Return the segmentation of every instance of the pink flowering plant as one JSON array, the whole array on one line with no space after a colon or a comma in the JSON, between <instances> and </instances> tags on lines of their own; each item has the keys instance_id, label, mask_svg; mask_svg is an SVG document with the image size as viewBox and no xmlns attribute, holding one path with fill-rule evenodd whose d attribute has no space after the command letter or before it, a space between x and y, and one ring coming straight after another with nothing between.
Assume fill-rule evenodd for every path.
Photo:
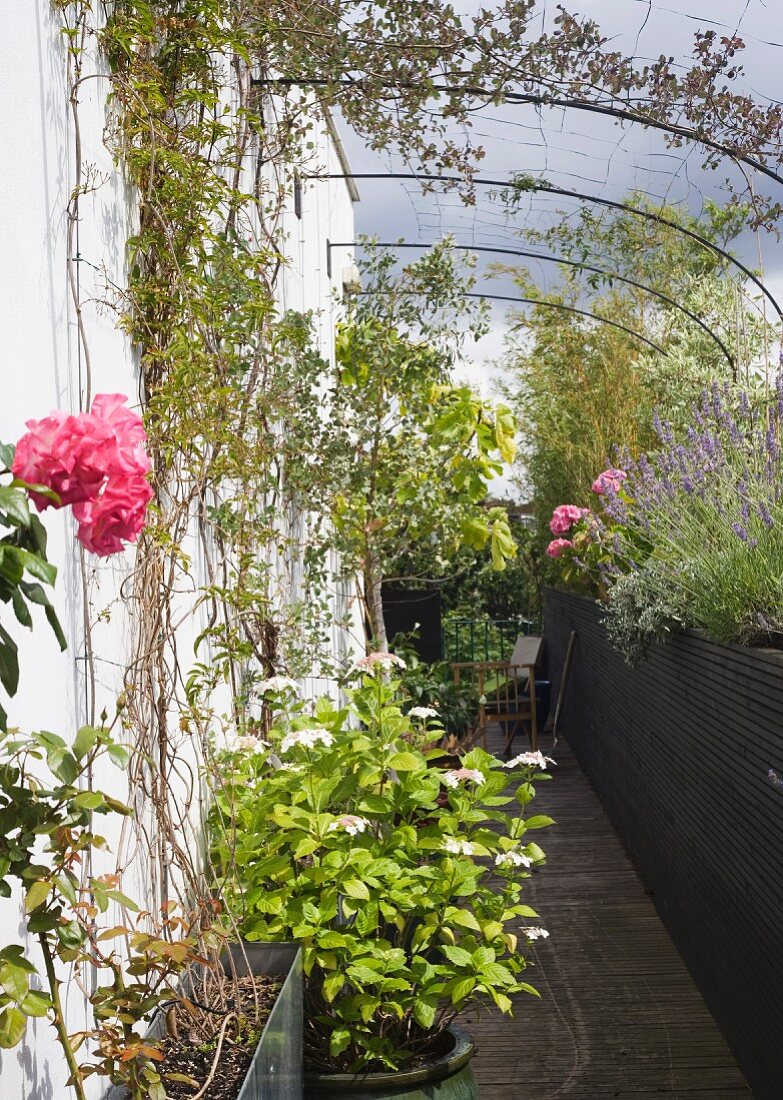
<instances>
[{"instance_id":1,"label":"pink flowering plant","mask_svg":"<svg viewBox=\"0 0 783 1100\"><path fill-rule=\"evenodd\" d=\"M545 855L532 837L552 819L527 813L538 780L548 778L549 761L537 754L504 764L477 747L464 757L458 770L445 770L442 751L418 749L419 737L405 701L399 665L387 656L361 662L344 708L322 698L308 715L301 703L278 713L266 750L224 753L210 817L212 858L224 877L223 895L244 935L251 940L300 940L304 949L306 1013L305 1056L309 1070L355 1072L403 1068L437 1048L438 1036L453 1018L468 1007L495 1006L510 1014L513 993L537 991L523 979L528 942L546 932L538 928L535 911L520 900L525 880Z\"/></svg>"},{"instance_id":2,"label":"pink flowering plant","mask_svg":"<svg viewBox=\"0 0 783 1100\"><path fill-rule=\"evenodd\" d=\"M600 595L605 594L609 575L620 569L617 563L618 548L627 538L625 523L619 520L620 515L626 519L634 503L626 485L628 474L621 468L609 467L598 474L590 487L596 501L592 508L583 508L568 503L554 508L549 528L555 537L548 544L546 552L550 558L559 560L562 578L565 583L577 587L588 587ZM644 553L643 548L639 546L639 554Z\"/></svg>"},{"instance_id":3,"label":"pink flowering plant","mask_svg":"<svg viewBox=\"0 0 783 1100\"><path fill-rule=\"evenodd\" d=\"M0 479L7 478L7 483L0 482L0 602L11 609L18 624L32 629L31 605L40 605L63 650L67 643L45 588L55 584L57 569L46 557L47 536L44 526L30 508L31 501L38 512L70 506L78 523L77 537L90 552L103 556L119 552L137 537L145 521L146 508L152 493L147 477L151 466L145 450L146 435L140 417L127 408L124 395L96 395L91 412L72 415L56 410L40 421L29 420L26 432L14 447L0 444ZM16 694L19 678L18 648L6 624L0 619L0 683L9 696ZM0 732L6 729L7 713L0 704Z\"/></svg>"},{"instance_id":4,"label":"pink flowering plant","mask_svg":"<svg viewBox=\"0 0 783 1100\"><path fill-rule=\"evenodd\" d=\"M28 432L18 441L11 469L17 479L30 485L30 495L39 512L49 507L71 506L78 524L77 537L89 551L99 556L108 556L122 551L126 542L134 542L144 525L146 509L153 492L148 481L151 464L145 449L146 435L141 418L126 407L127 397L119 394L99 394L94 398L91 413L67 414L57 409L41 421L27 421ZM37 486L45 486L48 492L40 492Z\"/></svg>"}]
</instances>

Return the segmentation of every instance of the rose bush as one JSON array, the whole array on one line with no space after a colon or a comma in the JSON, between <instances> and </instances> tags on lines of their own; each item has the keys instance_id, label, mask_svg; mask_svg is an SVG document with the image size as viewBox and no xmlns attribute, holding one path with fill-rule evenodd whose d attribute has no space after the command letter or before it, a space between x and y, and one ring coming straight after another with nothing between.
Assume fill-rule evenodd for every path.
<instances>
[{"instance_id":1,"label":"rose bush","mask_svg":"<svg viewBox=\"0 0 783 1100\"><path fill-rule=\"evenodd\" d=\"M303 944L306 981L306 1064L312 1069L355 1072L404 1067L427 1052L450 1019L470 1005L490 1004L510 1013L515 991L537 992L521 978L526 965L524 945L543 930L517 927L537 915L520 901L523 880L545 856L530 835L552 819L524 814L549 763L539 754L520 757L505 765L479 748L464 756L461 769L450 772L437 767L440 750L422 751L410 743L421 740L399 705L403 698L392 657L364 660L346 708L321 699L309 716L300 704L281 707L269 735L270 747L250 752L236 746L221 755L221 773L210 815L212 857L225 878L223 895L244 935L251 940L298 940ZM505 793L511 768L522 770L514 795Z\"/></svg>"}]
</instances>

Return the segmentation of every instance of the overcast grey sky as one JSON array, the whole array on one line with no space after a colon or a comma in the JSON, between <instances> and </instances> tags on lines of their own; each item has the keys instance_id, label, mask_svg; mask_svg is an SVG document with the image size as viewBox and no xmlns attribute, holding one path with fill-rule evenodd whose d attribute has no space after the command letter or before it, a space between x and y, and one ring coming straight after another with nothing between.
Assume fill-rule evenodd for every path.
<instances>
[{"instance_id":1,"label":"overcast grey sky","mask_svg":"<svg viewBox=\"0 0 783 1100\"><path fill-rule=\"evenodd\" d=\"M724 200L723 181L730 171L703 172L697 148L667 150L662 134L635 126L622 127L582 112L538 109L528 104L486 108L474 124L474 138L487 149L480 175L505 178L516 170L541 175L558 187L589 191L617 201L636 188L660 200L685 203L696 214L706 197ZM783 0L597 0L569 0L566 8L595 18L616 49L650 60L664 53L686 62L692 53L694 32L711 28L722 34L738 33L746 43L744 88L762 100L783 98ZM514 248L513 231L495 203L482 188L475 208L464 207L455 195L423 196L414 183L391 181L359 181L361 201L356 207L357 231L388 240L433 241L450 231L461 244ZM536 195L525 206L524 223L542 228L552 224L567 210L578 206L567 199ZM783 296L783 248L772 234L762 234L765 277L773 292ZM369 153L355 137L345 135L353 171L404 170L405 166ZM505 308L497 303L493 308L493 333L474 351L476 365L500 352ZM757 265L757 242L749 231L737 249L749 265ZM539 0L537 30L556 15L556 0ZM531 268L543 289L557 274L552 264ZM476 369L470 374L487 388L491 379L488 369ZM508 284L490 280L485 288L495 293L508 293ZM480 268L496 259L490 255L480 259ZM464 0L460 10L471 10L471 0Z\"/></svg>"}]
</instances>

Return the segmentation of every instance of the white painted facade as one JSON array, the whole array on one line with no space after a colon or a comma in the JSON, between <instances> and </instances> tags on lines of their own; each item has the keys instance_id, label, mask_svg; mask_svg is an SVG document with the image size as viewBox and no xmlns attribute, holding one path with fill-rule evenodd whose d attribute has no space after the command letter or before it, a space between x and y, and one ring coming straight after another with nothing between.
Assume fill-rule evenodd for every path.
<instances>
[{"instance_id":1,"label":"white painted facade","mask_svg":"<svg viewBox=\"0 0 783 1100\"><path fill-rule=\"evenodd\" d=\"M47 0L5 0L0 7L0 341L0 441L15 442L23 432L25 419L44 417L54 407L75 411L83 406L89 369L76 334L76 317L68 274L67 209L75 179L74 124L68 100L65 42L60 31L60 15ZM79 113L83 165L93 166L97 188L81 198L77 264L73 256L89 352L92 393L124 392L138 408L138 368L136 355L105 299L106 279L122 288L125 282L125 241L133 229L134 199L104 146L107 80L91 76L101 72L101 60L92 58L93 70L81 86ZM49 557L61 570L53 598L70 645L62 654L41 614L32 634L15 624L12 631L20 646L21 682L17 696L6 706L11 723L24 729L47 729L71 739L90 711L85 670L84 591L71 513L48 511L43 518L50 536ZM343 180L304 183L300 218L291 210L286 217L290 265L281 282L281 306L314 311L322 353L330 356L342 267L348 261L343 250L331 276L327 273L327 240L353 240L353 198ZM88 606L96 658L96 712L114 712L133 627L121 590L133 556L87 560ZM4 1100L66 1100L65 1063L47 1020L30 1020L25 1044L0 1054L0 1097ZM0 900L0 945L20 942L21 902ZM318 157L322 171L342 172L340 152L329 132L318 136ZM85 1000L69 974L63 974L70 1024L77 1031L85 1011ZM204 625L198 610L182 622L180 652L190 661L193 641ZM363 644L358 608L353 607L353 631L334 633L336 652ZM207 579L196 552L193 567L193 591ZM105 778L120 797L123 777L115 771ZM148 881L149 872L138 866L135 878L139 886ZM336 602L344 609L352 593L336 593ZM293 592L297 583L295 563L287 582ZM94 1096L102 1093L99 1081L92 1080Z\"/></svg>"}]
</instances>

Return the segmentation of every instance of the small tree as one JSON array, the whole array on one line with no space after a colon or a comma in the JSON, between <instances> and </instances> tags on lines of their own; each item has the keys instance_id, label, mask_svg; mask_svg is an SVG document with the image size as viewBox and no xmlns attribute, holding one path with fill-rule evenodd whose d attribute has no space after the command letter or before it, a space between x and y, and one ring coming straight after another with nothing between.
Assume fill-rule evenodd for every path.
<instances>
[{"instance_id":1,"label":"small tree","mask_svg":"<svg viewBox=\"0 0 783 1100\"><path fill-rule=\"evenodd\" d=\"M369 260L370 285L364 293L351 298L337 341L337 363L331 396L333 425L329 445L334 501L333 518L346 568L362 573L367 612L377 647L387 648L380 589L383 579L401 579L400 570L415 549L417 562L432 575L443 575L451 555L463 545L479 549L489 544L495 569L516 551L504 509L484 509L488 484L515 455L514 432L511 410L482 400L469 386L455 383L453 370L466 332L478 337L485 329L485 309L466 299L474 280L457 269L448 240L395 276L396 257L387 253Z\"/></svg>"}]
</instances>

